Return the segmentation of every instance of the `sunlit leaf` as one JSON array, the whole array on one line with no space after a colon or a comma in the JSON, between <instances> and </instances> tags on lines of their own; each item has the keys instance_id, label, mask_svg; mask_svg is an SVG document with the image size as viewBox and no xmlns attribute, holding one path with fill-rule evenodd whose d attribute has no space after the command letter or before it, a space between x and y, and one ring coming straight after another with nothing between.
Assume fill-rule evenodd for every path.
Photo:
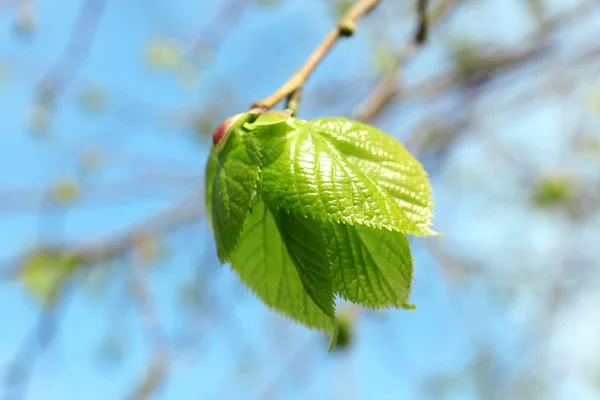
<instances>
[{"instance_id":1,"label":"sunlit leaf","mask_svg":"<svg viewBox=\"0 0 600 400\"><path fill-rule=\"evenodd\" d=\"M307 292L296 267L289 254L273 216L257 196L252 203L252 212L247 219L239 243L231 257L231 266L238 274L243 282L250 287L255 294L270 307L292 319L312 328L320 329L334 336L336 329L336 320L323 311L312 299Z\"/></svg>"},{"instance_id":2,"label":"sunlit leaf","mask_svg":"<svg viewBox=\"0 0 600 400\"><path fill-rule=\"evenodd\" d=\"M338 295L354 303L373 308L391 307L415 309L409 302L414 268L406 234L426 235L435 234L430 228L433 208L430 183L422 166L395 140L378 129L343 118L327 118L305 121L292 117L289 112L264 112L237 114L226 120L213 133L213 147L206 168L207 206L221 261L229 260L244 282L269 306L306 326L327 331L331 337L330 349L335 342L337 327L334 296Z\"/></svg>"},{"instance_id":3,"label":"sunlit leaf","mask_svg":"<svg viewBox=\"0 0 600 400\"><path fill-rule=\"evenodd\" d=\"M337 294L352 302L373 308L388 307L399 307L409 309L414 309L413 305L409 303L413 273L413 264L408 241L403 233L377 229L356 224L352 225L344 224L331 224L327 231L328 235L329 255L332 264L333 278L333 287Z\"/></svg>"},{"instance_id":4,"label":"sunlit leaf","mask_svg":"<svg viewBox=\"0 0 600 400\"><path fill-rule=\"evenodd\" d=\"M255 194L259 177L260 163L260 149L257 140L240 128L245 119L242 119L227 129L227 133L219 145L213 148L207 169L207 179L211 180L207 185L207 208L211 213L210 219L217 242L217 251L221 262L227 261L236 245L244 223L249 212L252 199ZM222 149L218 150L220 144Z\"/></svg>"},{"instance_id":5,"label":"sunlit leaf","mask_svg":"<svg viewBox=\"0 0 600 400\"><path fill-rule=\"evenodd\" d=\"M281 207L296 213L326 220L351 224L356 223L364 225L418 235L433 234L430 229L432 214L431 190L427 176L421 165L394 139L375 128L342 118L327 118L308 122L292 118L279 124L257 128L257 135L263 148L263 164L260 184L265 202L271 207Z\"/></svg>"}]
</instances>

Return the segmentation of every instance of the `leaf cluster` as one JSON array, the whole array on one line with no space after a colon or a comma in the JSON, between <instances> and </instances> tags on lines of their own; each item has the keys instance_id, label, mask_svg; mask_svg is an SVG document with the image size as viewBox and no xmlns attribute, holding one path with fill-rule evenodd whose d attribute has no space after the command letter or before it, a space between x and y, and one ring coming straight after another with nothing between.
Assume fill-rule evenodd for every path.
<instances>
[{"instance_id":1,"label":"leaf cluster","mask_svg":"<svg viewBox=\"0 0 600 400\"><path fill-rule=\"evenodd\" d=\"M343 118L327 118L305 121L283 112L270 112L263 114L241 114L228 120L214 132L219 132L209 158L206 171L206 195L207 207L221 263L229 262L245 284L265 303L277 311L311 328L320 329L330 334L333 347L338 328L335 313L335 296L371 308L394 307L413 309L409 301L413 276L413 264L407 235L431 235L432 203L430 182L421 164L394 139L376 128Z\"/></svg>"}]
</instances>

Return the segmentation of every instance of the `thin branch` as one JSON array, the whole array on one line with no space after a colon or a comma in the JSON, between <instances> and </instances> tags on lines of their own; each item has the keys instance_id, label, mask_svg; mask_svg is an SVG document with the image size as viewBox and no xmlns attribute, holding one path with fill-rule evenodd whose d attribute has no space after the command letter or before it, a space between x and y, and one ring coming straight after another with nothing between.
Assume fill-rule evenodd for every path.
<instances>
[{"instance_id":1,"label":"thin branch","mask_svg":"<svg viewBox=\"0 0 600 400\"><path fill-rule=\"evenodd\" d=\"M41 311L37 322L30 334L26 336L13 360L7 367L7 371L4 377L3 382L5 397L2 398L14 400L27 397L27 391L35 363L44 353L50 346L55 339L59 323L63 316L70 291L68 287L64 289L56 303L49 307L44 307Z\"/></svg>"},{"instance_id":2,"label":"thin branch","mask_svg":"<svg viewBox=\"0 0 600 400\"><path fill-rule=\"evenodd\" d=\"M292 111L292 115L296 115L298 111L303 92L302 86L288 95L286 102L285 108Z\"/></svg>"},{"instance_id":3,"label":"thin branch","mask_svg":"<svg viewBox=\"0 0 600 400\"><path fill-rule=\"evenodd\" d=\"M95 36L106 4L106 0L85 0L81 8L80 13L77 19L64 52L56 62L46 73L40 81L40 102L45 105L51 104L53 99L70 83L76 73L88 56L90 48Z\"/></svg>"},{"instance_id":4,"label":"thin branch","mask_svg":"<svg viewBox=\"0 0 600 400\"><path fill-rule=\"evenodd\" d=\"M416 35L409 40L398 52L396 56L393 68L381 78L379 82L371 93L356 109L353 114L355 119L363 121L367 121L374 118L381 110L395 95L397 91L398 81L398 75L401 71L404 64L415 54L417 49L424 43L427 32L431 27L442 22L460 2L460 0L447 0L441 3L437 7L430 10L429 14L426 13L426 1L419 0L418 7L419 21Z\"/></svg>"},{"instance_id":5,"label":"thin branch","mask_svg":"<svg viewBox=\"0 0 600 400\"><path fill-rule=\"evenodd\" d=\"M534 43L529 48L513 54L507 53L500 55L491 55L480 61L489 61L474 72L481 73L483 71L484 75L469 74L469 79L475 83L485 79L506 66L512 66L518 64L522 59L536 56L542 54L545 47L537 44L551 37L551 35L559 26L571 23L595 10L598 2L592 0L588 0L575 7L556 16L545 20L541 27L524 41ZM354 118L359 120L366 121L373 119L398 95L399 89L398 75L401 74L403 66L415 53L420 44L417 40L413 39L398 52L395 66L387 74L382 77L376 87L360 105L355 109ZM440 23L460 4L461 0L446 0L436 8L431 9L429 13L429 27ZM457 80L464 84L464 79L457 75L455 70L450 77L448 74L437 79L445 86L454 86ZM422 94L423 90L418 87L417 93ZM481 67L487 67L486 71Z\"/></svg>"},{"instance_id":6,"label":"thin branch","mask_svg":"<svg viewBox=\"0 0 600 400\"><path fill-rule=\"evenodd\" d=\"M356 28L357 21L372 10L375 6L379 4L380 0L359 0L338 22L335 26L315 49L299 70L294 73L287 82L286 82L272 94L265 98L254 103L250 108L257 108L270 109L298 89L302 87L316 68L329 53L337 41L342 37L347 37L352 35Z\"/></svg>"},{"instance_id":7,"label":"thin branch","mask_svg":"<svg viewBox=\"0 0 600 400\"><path fill-rule=\"evenodd\" d=\"M57 207L40 210L44 213L51 213L57 211L61 205L82 208L126 202L130 202L141 197L147 198L156 196L161 199L171 199L179 194L187 192L203 179L203 175L196 173L178 173L155 171L157 172L146 172L121 180L109 182L95 182L84 184L75 180L71 181L57 182L45 188L13 188L0 190L0 213L7 212L13 213L18 212L27 212L39 209L44 203L51 203ZM76 193L72 201L62 204L56 192L62 185L72 185ZM176 193L173 189L179 189Z\"/></svg>"},{"instance_id":8,"label":"thin branch","mask_svg":"<svg viewBox=\"0 0 600 400\"><path fill-rule=\"evenodd\" d=\"M192 53L204 47L210 47L214 49L228 32L231 31L228 29L223 29L224 26L235 26L242 18L246 10L251 4L251 0L229 0L226 4L217 11L217 13L206 26L197 36L189 52Z\"/></svg>"},{"instance_id":9,"label":"thin branch","mask_svg":"<svg viewBox=\"0 0 600 400\"><path fill-rule=\"evenodd\" d=\"M138 306L142 317L147 336L147 340L152 348L152 360L146 372L139 383L126 398L129 400L144 400L150 398L165 382L169 368L170 352L167 339L159 313L155 298L150 290L147 278L147 267L140 257L135 257L134 264L132 268L131 289L134 299Z\"/></svg>"},{"instance_id":10,"label":"thin branch","mask_svg":"<svg viewBox=\"0 0 600 400\"><path fill-rule=\"evenodd\" d=\"M417 10L419 21L418 23L414 41L419 45L423 43L427 40L428 32L428 20L429 18L427 12L428 4L428 0L417 0Z\"/></svg>"},{"instance_id":11,"label":"thin branch","mask_svg":"<svg viewBox=\"0 0 600 400\"><path fill-rule=\"evenodd\" d=\"M70 251L79 256L84 260L90 262L112 258L123 254L132 248L137 238L144 234L151 233L157 234L172 230L200 219L205 214L204 200L199 193L176 204L164 211L153 216L123 233L119 235L112 234L109 238L97 240L93 240L88 243L77 246L74 248L65 248L66 251Z\"/></svg>"}]
</instances>

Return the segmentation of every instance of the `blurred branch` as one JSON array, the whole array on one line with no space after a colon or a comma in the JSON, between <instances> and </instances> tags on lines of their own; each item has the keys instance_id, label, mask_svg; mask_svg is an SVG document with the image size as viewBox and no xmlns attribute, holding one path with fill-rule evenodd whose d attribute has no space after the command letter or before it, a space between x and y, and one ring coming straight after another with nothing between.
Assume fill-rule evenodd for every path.
<instances>
[{"instance_id":1,"label":"blurred branch","mask_svg":"<svg viewBox=\"0 0 600 400\"><path fill-rule=\"evenodd\" d=\"M64 51L60 57L43 76L39 84L38 104L46 108L50 107L58 96L70 83L87 58L105 8L106 0L84 0L78 16Z\"/></svg>"},{"instance_id":2,"label":"blurred branch","mask_svg":"<svg viewBox=\"0 0 600 400\"><path fill-rule=\"evenodd\" d=\"M251 108L261 108L270 109L298 89L302 87L316 68L329 53L337 41L342 37L347 37L352 36L356 29L356 25L357 21L372 10L381 0L359 0L355 4L338 22L336 25L315 49L299 70L294 73L291 78L272 94L265 98L254 103Z\"/></svg>"},{"instance_id":3,"label":"blurred branch","mask_svg":"<svg viewBox=\"0 0 600 400\"><path fill-rule=\"evenodd\" d=\"M138 384L126 398L130 400L142 400L150 398L160 387L166 381L169 366L170 352L163 324L160 318L155 299L150 290L147 278L148 271L147 267L141 257L134 255L131 280L131 291L142 316L143 322L147 336L147 340L152 348L152 360L146 372L141 380Z\"/></svg>"},{"instance_id":4,"label":"blurred branch","mask_svg":"<svg viewBox=\"0 0 600 400\"><path fill-rule=\"evenodd\" d=\"M137 239L144 235L166 233L196 221L200 221L205 212L203 195L197 194L179 202L166 209L153 215L144 221L127 229L122 234L112 233L100 238L90 240L80 244L71 244L48 246L44 247L46 251L59 254L67 254L78 259L82 263L89 264L107 260L121 256L131 250L135 245ZM27 253L22 259L11 262L4 262L0 264L0 279L9 279L17 277L23 265L23 261L28 255Z\"/></svg>"},{"instance_id":5,"label":"blurred branch","mask_svg":"<svg viewBox=\"0 0 600 400\"><path fill-rule=\"evenodd\" d=\"M417 0L417 6L418 22L414 40L416 44L421 44L425 42L427 38L428 34L428 16L427 12L428 4L428 0Z\"/></svg>"},{"instance_id":6,"label":"blurred branch","mask_svg":"<svg viewBox=\"0 0 600 400\"><path fill-rule=\"evenodd\" d=\"M70 185L74 191L72 199L65 199L67 204L62 205L77 205L82 207L100 204L104 205L117 202L124 202L142 196L147 196L149 191L152 193L158 190L151 190L155 187L159 188L158 192L166 194L171 199L173 194L163 188L173 189L179 187L187 190L194 187L203 180L203 175L193 173L183 174L164 172L150 172L136 175L129 178L117 181L96 183L87 183L85 188L79 188L77 180L68 180L60 181L46 188L21 188L5 189L0 191L0 213L4 211L15 212L21 211L38 210L42 204L54 200L54 204L58 205L64 200L60 198L63 186ZM56 207L44 210L49 212L56 211Z\"/></svg>"},{"instance_id":7,"label":"blurred branch","mask_svg":"<svg viewBox=\"0 0 600 400\"><path fill-rule=\"evenodd\" d=\"M587 15L593 10L597 8L597 2L589 0L571 9L551 18L546 19L534 33L522 42L528 43L519 49L476 55L477 59L470 62L469 69L465 70L454 68L435 78L402 91L405 98L422 97L425 93L430 97L444 92L459 84L473 85L480 84L499 72L508 69L513 68L544 54L548 46L545 42L558 27L574 22ZM366 121L373 119L397 96L400 90L398 76L401 72L404 64L414 55L419 44L414 38L397 53L395 68L383 76L375 88L357 108L354 112L354 118ZM453 8L459 5L460 0L446 0L430 12L430 25L436 25L449 15Z\"/></svg>"},{"instance_id":8,"label":"blurred branch","mask_svg":"<svg viewBox=\"0 0 600 400\"><path fill-rule=\"evenodd\" d=\"M219 9L217 13L198 35L191 48L191 52L193 52L204 46L210 46L214 48L225 34L231 31L231 29L223 29L224 26L231 27L235 26L251 3L251 0L229 0L224 6Z\"/></svg>"},{"instance_id":9,"label":"blurred branch","mask_svg":"<svg viewBox=\"0 0 600 400\"><path fill-rule=\"evenodd\" d=\"M357 108L354 112L354 118L358 120L367 121L375 117L379 112L394 96L396 92L398 84L398 77L404 64L412 57L416 54L416 50L424 43L428 29L442 22L460 2L460 0L445 0L427 14L425 1L418 0L419 21L416 35L409 40L398 52L395 56L393 68L381 78L375 88Z\"/></svg>"},{"instance_id":10,"label":"blurred branch","mask_svg":"<svg viewBox=\"0 0 600 400\"><path fill-rule=\"evenodd\" d=\"M175 229L198 220L204 215L205 210L203 197L200 192L170 207L166 210L156 214L139 224L129 229L124 233L120 234L111 234L109 238L92 240L87 243L73 247L63 249L79 256L86 262L95 262L115 257L121 255L131 249L135 243L136 239L145 234L151 233L155 234L162 233Z\"/></svg>"},{"instance_id":11,"label":"blurred branch","mask_svg":"<svg viewBox=\"0 0 600 400\"><path fill-rule=\"evenodd\" d=\"M3 382L5 390L5 400L13 400L26 398L27 389L35 363L50 346L56 336L58 323L62 316L66 305L67 297L70 293L67 286L60 294L60 298L50 307L44 307L40 313L37 323L30 334L26 336L13 360L7 367L7 372L4 377Z\"/></svg>"}]
</instances>

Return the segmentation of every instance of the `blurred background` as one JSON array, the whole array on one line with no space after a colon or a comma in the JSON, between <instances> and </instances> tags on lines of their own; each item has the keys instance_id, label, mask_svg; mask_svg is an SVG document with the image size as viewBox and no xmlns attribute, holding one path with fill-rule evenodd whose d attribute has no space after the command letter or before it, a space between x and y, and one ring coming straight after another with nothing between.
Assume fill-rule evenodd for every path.
<instances>
[{"instance_id":1,"label":"blurred background","mask_svg":"<svg viewBox=\"0 0 600 400\"><path fill-rule=\"evenodd\" d=\"M595 0L430 0L429 38L421 47L414 40L418 22L414 0L385 0L360 23L356 36L337 45L307 84L298 116L306 119L337 114L369 122L394 136L422 161L432 178L436 205L434 226L444 237L411 239L415 259L414 310L369 311L348 304L338 305L344 338L332 353L327 353L327 338L276 315L249 292L227 265L220 268L204 211L204 169L213 130L222 120L272 92L294 72L352 1L342 0L0 0L0 399L532 399L600 399L600 3Z\"/></svg>"}]
</instances>

